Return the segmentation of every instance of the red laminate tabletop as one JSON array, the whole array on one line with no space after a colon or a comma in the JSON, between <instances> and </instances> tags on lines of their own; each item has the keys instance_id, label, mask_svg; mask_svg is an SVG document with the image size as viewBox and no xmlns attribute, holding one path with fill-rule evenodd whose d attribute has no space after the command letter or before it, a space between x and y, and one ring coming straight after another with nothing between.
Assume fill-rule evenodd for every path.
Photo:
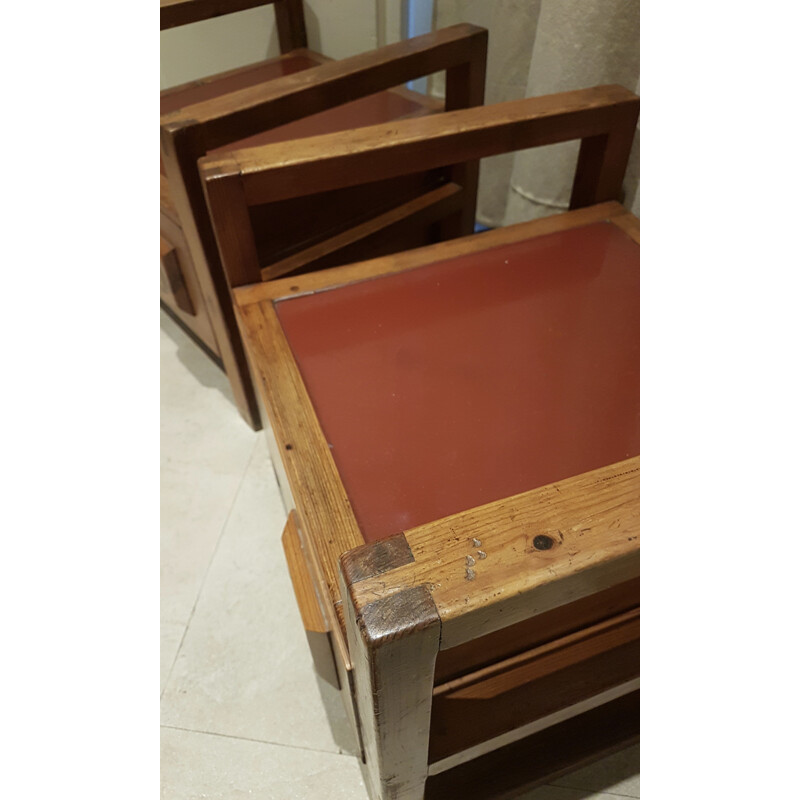
<instances>
[{"instance_id":1,"label":"red laminate tabletop","mask_svg":"<svg viewBox=\"0 0 800 800\"><path fill-rule=\"evenodd\" d=\"M277 311L366 541L372 541L442 517L632 457L639 453L639 246L611 223L596 223L401 273L278 302Z\"/></svg>"}]
</instances>

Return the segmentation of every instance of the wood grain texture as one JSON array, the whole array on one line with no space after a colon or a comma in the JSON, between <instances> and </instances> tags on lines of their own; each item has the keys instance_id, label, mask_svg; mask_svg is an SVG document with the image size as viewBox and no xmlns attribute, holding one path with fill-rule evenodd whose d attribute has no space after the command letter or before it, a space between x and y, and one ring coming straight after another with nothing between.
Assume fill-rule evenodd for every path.
<instances>
[{"instance_id":1,"label":"wood grain texture","mask_svg":"<svg viewBox=\"0 0 800 800\"><path fill-rule=\"evenodd\" d=\"M282 543L294 592L317 674L336 689L341 688L334 656L330 625L323 614L320 599L317 594L303 546L296 524L296 514L293 510L289 515L282 537Z\"/></svg>"},{"instance_id":2,"label":"wood grain texture","mask_svg":"<svg viewBox=\"0 0 800 800\"><path fill-rule=\"evenodd\" d=\"M362 128L345 136L333 134L251 148L203 160L200 171L206 176L239 172L243 174L248 204L273 201L403 174L411 163L416 170L431 169L522 149L577 139L606 136L615 131L614 164L618 166L619 146L638 118L639 98L621 86L611 85L520 100ZM617 172L597 170L591 175L584 169L576 174L586 184L582 192L595 203L618 199L621 184L613 187L610 177ZM301 80L305 72L281 80ZM595 186L590 179L593 175L600 182Z\"/></svg>"},{"instance_id":3,"label":"wood grain texture","mask_svg":"<svg viewBox=\"0 0 800 800\"><path fill-rule=\"evenodd\" d=\"M469 798L473 800L512 800L525 791L541 784L551 782L559 776L632 744L638 740L639 728L639 692L636 691L534 734L442 773L429 777L426 785L425 800L451 800L455 798Z\"/></svg>"},{"instance_id":4,"label":"wood grain texture","mask_svg":"<svg viewBox=\"0 0 800 800\"><path fill-rule=\"evenodd\" d=\"M360 596L376 598L413 586L429 586L442 622L441 649L446 649L639 576L639 457L631 459L452 516L405 532L416 561L372 580L360 583ZM487 555L467 573L466 556L474 556L479 548ZM549 549L537 549L536 538L547 537Z\"/></svg>"},{"instance_id":5,"label":"wood grain texture","mask_svg":"<svg viewBox=\"0 0 800 800\"><path fill-rule=\"evenodd\" d=\"M416 249L310 274L275 280L270 282L234 288L233 292L237 305L242 307L255 303L283 299L326 290L340 286L421 267L482 250L522 241L531 238L607 220L613 220L621 216L632 216L619 202L608 202L588 208L572 211L542 219L522 223Z\"/></svg>"},{"instance_id":6,"label":"wood grain texture","mask_svg":"<svg viewBox=\"0 0 800 800\"><path fill-rule=\"evenodd\" d=\"M363 604L358 591L359 582L354 582L348 572L353 559L342 563L341 582L349 647L353 666L356 703L364 749L366 777L372 800L418 800L422 797L427 773L427 749L435 658L438 650L440 623L430 594L425 587L417 587Z\"/></svg>"},{"instance_id":7,"label":"wood grain texture","mask_svg":"<svg viewBox=\"0 0 800 800\"><path fill-rule=\"evenodd\" d=\"M450 649L440 651L437 661L435 682L437 686L447 684L455 679L509 659L637 608L639 604L639 579L621 583L576 601L569 603Z\"/></svg>"},{"instance_id":8,"label":"wood grain texture","mask_svg":"<svg viewBox=\"0 0 800 800\"><path fill-rule=\"evenodd\" d=\"M282 537L282 543L296 599L304 627L308 631L326 633L329 628L321 610L320 604L312 581L297 529L296 514L293 510L289 515Z\"/></svg>"},{"instance_id":9,"label":"wood grain texture","mask_svg":"<svg viewBox=\"0 0 800 800\"><path fill-rule=\"evenodd\" d=\"M639 675L639 616L638 609L572 634L434 689L429 750L429 761L437 762L476 745L545 718L637 679Z\"/></svg>"},{"instance_id":10,"label":"wood grain texture","mask_svg":"<svg viewBox=\"0 0 800 800\"><path fill-rule=\"evenodd\" d=\"M213 18L255 7L273 4L277 0L160 0L160 29L164 30L195 22Z\"/></svg>"},{"instance_id":11,"label":"wood grain texture","mask_svg":"<svg viewBox=\"0 0 800 800\"><path fill-rule=\"evenodd\" d=\"M265 281L271 280L301 269L317 270L327 266L326 260L356 245L363 245L373 238L388 235L402 235L405 230L428 225L444 217L460 211L463 207L463 189L456 184L448 183L424 194L295 254L263 267L260 272L260 278ZM236 258L224 263L233 287L255 282L248 275L236 273L240 271L240 260ZM207 182L207 187L215 182Z\"/></svg>"},{"instance_id":12,"label":"wood grain texture","mask_svg":"<svg viewBox=\"0 0 800 800\"><path fill-rule=\"evenodd\" d=\"M188 126L201 126L205 137L206 151L280 125L401 84L437 71L451 69L474 57L473 38L485 43L486 30L470 25L462 24L338 61L331 61L314 68L280 78L263 85L241 89L223 96L185 107L161 118L162 127L172 129Z\"/></svg>"},{"instance_id":13,"label":"wood grain texture","mask_svg":"<svg viewBox=\"0 0 800 800\"><path fill-rule=\"evenodd\" d=\"M249 214L242 190L240 176L232 175L219 180L202 183L208 206L212 211L211 220L221 260L230 286L242 285L260 281L261 274L257 249Z\"/></svg>"},{"instance_id":14,"label":"wood grain texture","mask_svg":"<svg viewBox=\"0 0 800 800\"><path fill-rule=\"evenodd\" d=\"M179 224L179 219L172 200L168 182L165 175L160 174L160 209L162 214L166 214L175 224Z\"/></svg>"},{"instance_id":15,"label":"wood grain texture","mask_svg":"<svg viewBox=\"0 0 800 800\"><path fill-rule=\"evenodd\" d=\"M486 75L486 46L481 42L473 41L473 55L469 60L447 72L445 92L446 100L446 112L483 106ZM465 199L461 208L441 225L441 238L445 240L473 234L476 211L479 174L479 161L475 159L470 161L455 163L450 168L450 181L463 187Z\"/></svg>"},{"instance_id":16,"label":"wood grain texture","mask_svg":"<svg viewBox=\"0 0 800 800\"><path fill-rule=\"evenodd\" d=\"M186 282L181 270L177 252L170 242L161 237L160 254L161 296L168 295L177 307L189 315L196 316L196 311L188 290Z\"/></svg>"},{"instance_id":17,"label":"wood grain texture","mask_svg":"<svg viewBox=\"0 0 800 800\"><path fill-rule=\"evenodd\" d=\"M272 0L275 6L276 22L279 38L279 46L282 53L286 53L299 48L307 48L307 35L303 10L303 0Z\"/></svg>"},{"instance_id":18,"label":"wood grain texture","mask_svg":"<svg viewBox=\"0 0 800 800\"><path fill-rule=\"evenodd\" d=\"M258 306L249 306L238 310L243 333L247 341L275 436L296 503L300 526L318 555L328 593L334 604L339 601L338 561L341 554L364 543L327 443L272 305L266 303Z\"/></svg>"}]
</instances>

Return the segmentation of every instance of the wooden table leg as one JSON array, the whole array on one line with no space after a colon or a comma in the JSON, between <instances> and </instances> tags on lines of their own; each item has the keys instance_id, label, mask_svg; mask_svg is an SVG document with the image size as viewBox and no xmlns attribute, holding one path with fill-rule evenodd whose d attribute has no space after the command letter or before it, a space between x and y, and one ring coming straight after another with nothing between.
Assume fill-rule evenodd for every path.
<instances>
[{"instance_id":1,"label":"wooden table leg","mask_svg":"<svg viewBox=\"0 0 800 800\"><path fill-rule=\"evenodd\" d=\"M413 560L404 536L399 534L389 539L366 545L346 553L341 560L341 583L348 642L355 679L355 697L364 751L367 784L372 800L422 800L427 776L429 736L435 661L439 645L441 622L428 587L414 587L376 598L374 591L363 595L359 594L359 582Z\"/></svg>"}]
</instances>

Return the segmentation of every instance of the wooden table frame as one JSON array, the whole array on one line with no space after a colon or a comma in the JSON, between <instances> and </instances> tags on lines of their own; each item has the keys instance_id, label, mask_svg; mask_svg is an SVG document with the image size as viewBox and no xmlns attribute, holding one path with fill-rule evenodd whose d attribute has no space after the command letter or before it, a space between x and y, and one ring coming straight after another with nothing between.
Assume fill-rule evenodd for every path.
<instances>
[{"instance_id":1,"label":"wooden table frame","mask_svg":"<svg viewBox=\"0 0 800 800\"><path fill-rule=\"evenodd\" d=\"M161 117L161 153L170 194L169 209L187 244L209 330L197 327L191 305L176 313L215 354L228 377L239 412L255 430L261 427L257 401L244 350L235 320L228 283L221 265L197 167L198 159L217 148L290 122L445 69L447 75L445 109L458 109L482 104L485 78L487 31L468 24L459 25L339 61L331 61L306 48L306 36L300 0L274 0L281 50L288 57L301 55L319 63L317 67L181 108ZM267 3L250 0L176 0L162 0L162 29ZM464 191L459 200L463 220L474 219L478 172L466 166L462 170ZM170 262L167 258L161 277L169 284ZM440 110L440 102L430 99L430 110ZM181 309L181 297L175 297L175 304ZM162 219L164 205L162 186Z\"/></svg>"},{"instance_id":2,"label":"wooden table frame","mask_svg":"<svg viewBox=\"0 0 800 800\"><path fill-rule=\"evenodd\" d=\"M633 458L426 524L366 545L274 307L281 300L423 266L480 250L606 220L638 242L638 221L617 202L638 116L638 97L614 85L362 129L353 133L268 146L200 162L222 259L233 284L254 272L246 266L247 250L229 237L232 197L278 198L395 174L413 160L416 165L436 166L574 138L582 139L569 213L341 268L233 289L237 311L296 504L284 538L305 623L328 635L345 704L358 733L371 797L422 799L428 777L458 762L452 758L429 764L431 713L438 696L488 682L531 681L547 671L553 645L544 645L482 673L436 685L437 659L449 652L616 587L632 585L639 575L639 457ZM614 645L638 643L638 606L558 640L556 647L576 660ZM546 720L556 726L574 713L589 711L594 705L579 702ZM633 677L616 691L628 695L639 686ZM597 705L620 695L598 694ZM539 550L539 537L547 537L549 547Z\"/></svg>"}]
</instances>

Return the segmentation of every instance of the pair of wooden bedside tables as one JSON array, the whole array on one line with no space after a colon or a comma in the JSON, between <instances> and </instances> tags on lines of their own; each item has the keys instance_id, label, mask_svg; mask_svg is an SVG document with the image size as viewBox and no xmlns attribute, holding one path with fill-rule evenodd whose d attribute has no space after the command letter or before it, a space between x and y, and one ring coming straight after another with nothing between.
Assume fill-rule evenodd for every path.
<instances>
[{"instance_id":1,"label":"pair of wooden bedside tables","mask_svg":"<svg viewBox=\"0 0 800 800\"><path fill-rule=\"evenodd\" d=\"M230 281L238 320L286 475L293 506L283 539L297 598L319 672L338 687L359 741L371 798L501 797L634 741L638 733L639 551L639 222L616 202L638 117L638 98L620 87L600 87L230 153L199 161L217 242ZM582 139L569 213L333 269L258 283L247 203L271 202L475 160L485 156L570 139Z\"/></svg>"}]
</instances>

